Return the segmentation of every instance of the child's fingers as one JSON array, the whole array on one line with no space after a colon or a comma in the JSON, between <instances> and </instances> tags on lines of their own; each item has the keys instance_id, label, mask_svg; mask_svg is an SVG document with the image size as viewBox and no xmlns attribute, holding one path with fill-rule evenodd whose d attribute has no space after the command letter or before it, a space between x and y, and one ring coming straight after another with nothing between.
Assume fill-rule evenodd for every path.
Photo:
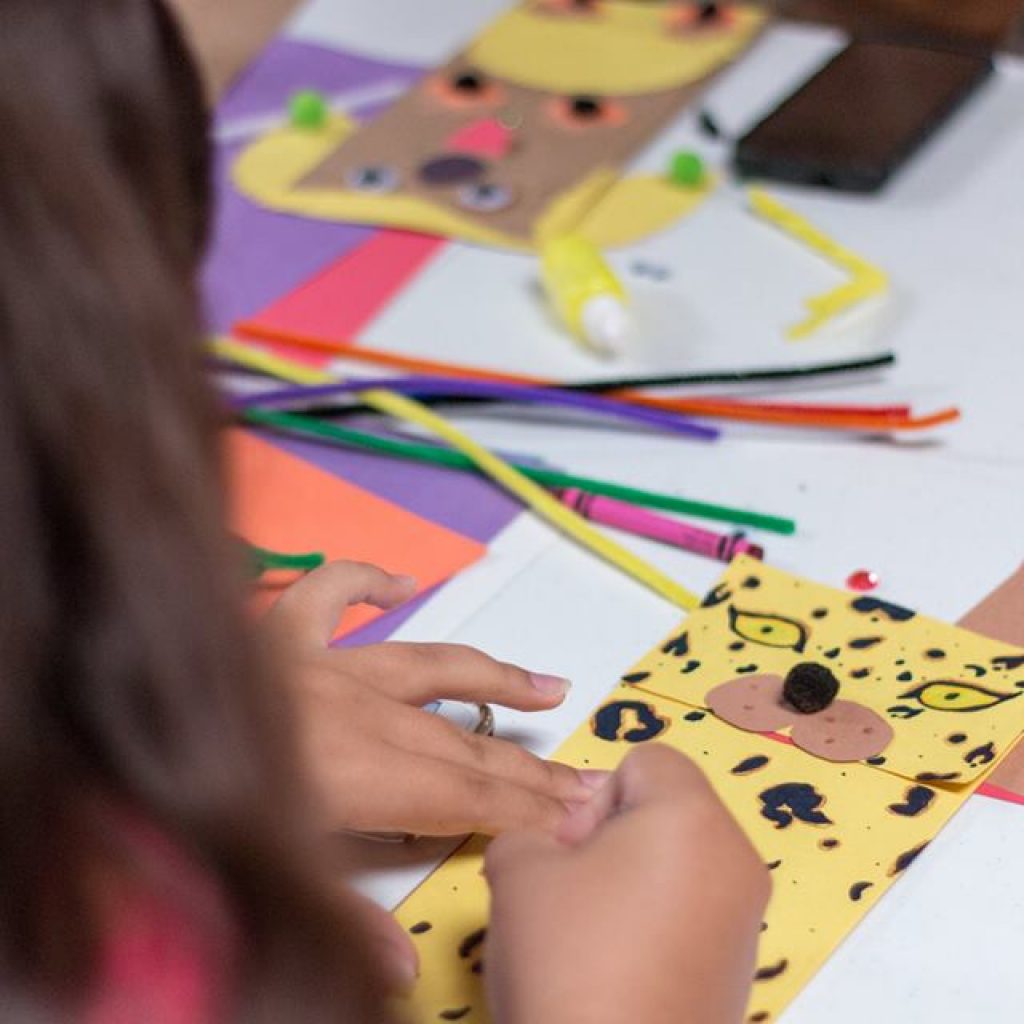
<instances>
[{"instance_id":1,"label":"child's fingers","mask_svg":"<svg viewBox=\"0 0 1024 1024\"><path fill-rule=\"evenodd\" d=\"M561 849L560 844L551 833L538 830L518 830L507 832L498 836L488 846L485 854L484 873L490 885L500 880L510 870L528 863L537 858L559 853Z\"/></svg>"},{"instance_id":2,"label":"child's fingers","mask_svg":"<svg viewBox=\"0 0 1024 1024\"><path fill-rule=\"evenodd\" d=\"M369 759L357 766L350 763L338 781L337 808L344 827L361 831L401 831L427 836L452 836L478 832L493 835L512 829L531 828L554 830L566 813L566 805L561 801L464 765L396 749L387 752L388 773L380 770L380 757Z\"/></svg>"},{"instance_id":3,"label":"child's fingers","mask_svg":"<svg viewBox=\"0 0 1024 1024\"><path fill-rule=\"evenodd\" d=\"M590 781L572 767L539 758L516 744L505 740L469 733L437 715L395 703L389 713L387 739L409 751L468 767L511 783L568 802L583 802L589 799L593 791Z\"/></svg>"},{"instance_id":4,"label":"child's fingers","mask_svg":"<svg viewBox=\"0 0 1024 1024\"><path fill-rule=\"evenodd\" d=\"M412 989L417 979L419 967L419 957L415 946L406 932L389 913L372 901L353 890L347 890L344 896L345 902L361 926L362 938L374 953L374 958L381 966L385 981L395 993L404 994Z\"/></svg>"},{"instance_id":5,"label":"child's fingers","mask_svg":"<svg viewBox=\"0 0 1024 1024\"><path fill-rule=\"evenodd\" d=\"M696 792L705 794L711 790L704 776L688 758L666 746L652 743L634 749L624 760L617 771L608 778L605 785L598 788L591 800L576 808L563 821L558 830L558 838L571 846L586 842L606 823L618 814L648 806L664 805L681 809L685 807L686 797Z\"/></svg>"},{"instance_id":6,"label":"child's fingers","mask_svg":"<svg viewBox=\"0 0 1024 1024\"><path fill-rule=\"evenodd\" d=\"M344 612L352 605L368 604L387 610L411 598L416 588L416 581L410 577L391 574L371 564L343 561L323 565L302 578L286 590L270 613L271 624L291 642L310 647L322 647L330 641Z\"/></svg>"},{"instance_id":7,"label":"child's fingers","mask_svg":"<svg viewBox=\"0 0 1024 1024\"><path fill-rule=\"evenodd\" d=\"M626 810L646 805L666 803L678 805L681 798L695 794L704 795L710 793L710 786L701 770L686 756L661 743L652 743L634 749L626 756L614 778L614 795L618 810Z\"/></svg>"},{"instance_id":8,"label":"child's fingers","mask_svg":"<svg viewBox=\"0 0 1024 1024\"><path fill-rule=\"evenodd\" d=\"M569 680L547 674L531 673L517 666L498 661L471 647L449 644L395 643L391 642L338 652L348 672L357 676L380 691L406 703L421 705L440 699L497 704L525 711L550 709L561 703L570 687Z\"/></svg>"}]
</instances>

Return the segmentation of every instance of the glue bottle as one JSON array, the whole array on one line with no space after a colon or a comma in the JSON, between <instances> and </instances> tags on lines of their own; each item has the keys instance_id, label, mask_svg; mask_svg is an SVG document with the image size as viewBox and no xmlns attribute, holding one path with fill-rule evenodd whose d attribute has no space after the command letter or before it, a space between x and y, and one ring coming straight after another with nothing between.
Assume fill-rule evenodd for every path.
<instances>
[{"instance_id":1,"label":"glue bottle","mask_svg":"<svg viewBox=\"0 0 1024 1024\"><path fill-rule=\"evenodd\" d=\"M631 325L626 291L596 246L580 236L564 236L545 242L541 248L541 271L544 287L558 314L576 338L589 349L605 357L621 354L628 337Z\"/></svg>"}]
</instances>

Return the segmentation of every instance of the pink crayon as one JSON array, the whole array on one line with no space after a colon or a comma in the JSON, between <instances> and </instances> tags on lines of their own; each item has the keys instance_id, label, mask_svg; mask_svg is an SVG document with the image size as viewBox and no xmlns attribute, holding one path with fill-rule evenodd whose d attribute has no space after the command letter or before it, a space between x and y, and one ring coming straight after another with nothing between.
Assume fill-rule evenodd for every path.
<instances>
[{"instance_id":1,"label":"pink crayon","mask_svg":"<svg viewBox=\"0 0 1024 1024\"><path fill-rule=\"evenodd\" d=\"M557 492L561 501L584 517L594 522L680 548L689 552L728 563L737 555L744 554L763 560L764 548L745 540L742 533L722 534L641 509L628 503L574 489L565 489Z\"/></svg>"}]
</instances>

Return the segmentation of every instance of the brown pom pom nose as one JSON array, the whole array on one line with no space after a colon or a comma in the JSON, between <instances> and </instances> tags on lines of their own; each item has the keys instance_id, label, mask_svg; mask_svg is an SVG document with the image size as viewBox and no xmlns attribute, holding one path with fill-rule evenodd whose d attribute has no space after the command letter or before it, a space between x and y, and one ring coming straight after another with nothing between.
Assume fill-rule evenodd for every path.
<instances>
[{"instance_id":1,"label":"brown pom pom nose","mask_svg":"<svg viewBox=\"0 0 1024 1024\"><path fill-rule=\"evenodd\" d=\"M783 698L791 707L802 714L814 714L827 708L835 699L839 690L839 682L830 669L823 665L811 662L805 662L794 666L786 676L783 689Z\"/></svg>"}]
</instances>

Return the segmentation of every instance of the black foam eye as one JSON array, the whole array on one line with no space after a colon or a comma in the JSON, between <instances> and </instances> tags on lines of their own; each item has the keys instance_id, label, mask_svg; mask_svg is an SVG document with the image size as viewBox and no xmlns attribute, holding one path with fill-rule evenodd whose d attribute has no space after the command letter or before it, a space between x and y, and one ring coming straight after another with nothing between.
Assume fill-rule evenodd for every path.
<instances>
[{"instance_id":1,"label":"black foam eye","mask_svg":"<svg viewBox=\"0 0 1024 1024\"><path fill-rule=\"evenodd\" d=\"M490 183L477 183L462 187L457 194L458 201L464 208L477 212L497 212L507 208L514 200L514 195L511 189L503 185Z\"/></svg>"},{"instance_id":2,"label":"black foam eye","mask_svg":"<svg viewBox=\"0 0 1024 1024\"><path fill-rule=\"evenodd\" d=\"M465 95L476 95L483 91L486 83L482 75L476 71L468 70L460 72L453 76L451 83L452 88L458 92Z\"/></svg>"},{"instance_id":3,"label":"black foam eye","mask_svg":"<svg viewBox=\"0 0 1024 1024\"><path fill-rule=\"evenodd\" d=\"M569 99L569 109L573 117L583 120L596 119L602 115L604 108L601 100L590 96L576 96Z\"/></svg>"},{"instance_id":4,"label":"black foam eye","mask_svg":"<svg viewBox=\"0 0 1024 1024\"><path fill-rule=\"evenodd\" d=\"M349 188L363 192L378 193L385 193L393 191L397 188L400 182L399 172L393 167L386 165L367 165L355 168L346 174L346 183Z\"/></svg>"}]
</instances>

